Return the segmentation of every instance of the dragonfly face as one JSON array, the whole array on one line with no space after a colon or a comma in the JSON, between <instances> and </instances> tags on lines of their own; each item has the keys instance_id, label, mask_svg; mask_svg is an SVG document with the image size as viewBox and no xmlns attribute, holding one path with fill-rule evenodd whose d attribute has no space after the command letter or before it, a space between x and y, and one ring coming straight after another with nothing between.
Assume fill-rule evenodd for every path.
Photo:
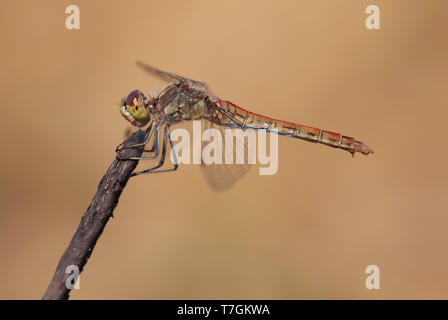
<instances>
[{"instance_id":1,"label":"dragonfly face","mask_svg":"<svg viewBox=\"0 0 448 320\"><path fill-rule=\"evenodd\" d=\"M123 117L130 122L133 126L143 127L148 123L151 118L150 112L153 108L152 100L148 102L146 98L142 92L138 90L134 90L127 97L123 99L120 107L120 111Z\"/></svg>"}]
</instances>

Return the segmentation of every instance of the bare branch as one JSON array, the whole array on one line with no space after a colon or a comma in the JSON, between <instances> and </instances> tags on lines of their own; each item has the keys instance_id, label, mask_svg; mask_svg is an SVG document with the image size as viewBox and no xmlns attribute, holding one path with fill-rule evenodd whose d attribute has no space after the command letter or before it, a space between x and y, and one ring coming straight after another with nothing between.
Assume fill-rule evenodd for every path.
<instances>
[{"instance_id":1,"label":"bare branch","mask_svg":"<svg viewBox=\"0 0 448 320\"><path fill-rule=\"evenodd\" d=\"M78 267L81 273L94 248L96 243L108 221L112 217L119 198L127 182L139 162L135 160L119 160L115 159L102 179L99 184L98 189L73 236L71 242L59 261L54 275L42 299L47 300L65 300L69 298L70 289L66 287L66 278L71 275L66 273L67 266L73 265ZM145 131L140 130L136 132L124 142L124 146L141 143L145 140ZM137 157L141 156L143 148L131 148L120 151L117 158L122 158Z\"/></svg>"}]
</instances>

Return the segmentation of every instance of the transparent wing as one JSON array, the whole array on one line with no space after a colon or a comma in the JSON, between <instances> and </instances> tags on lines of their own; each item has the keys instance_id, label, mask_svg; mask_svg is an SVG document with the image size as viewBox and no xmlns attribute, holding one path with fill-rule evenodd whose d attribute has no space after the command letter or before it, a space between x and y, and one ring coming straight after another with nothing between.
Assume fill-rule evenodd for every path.
<instances>
[{"instance_id":1,"label":"transparent wing","mask_svg":"<svg viewBox=\"0 0 448 320\"><path fill-rule=\"evenodd\" d=\"M249 150L254 151L254 146L251 146L249 142L249 138L240 139L232 135L232 142L230 145L230 131L225 130L232 130L231 128L220 126L204 118L202 125L204 132L208 129L212 129L216 130L221 138L222 144L221 164L212 163L208 164L205 158L208 152L204 152L211 141L202 141L202 151L203 149L201 167L205 177L212 189L216 191L223 191L230 188L249 171L251 164L249 164ZM237 159L243 159L243 163L238 165ZM226 164L226 158L231 160L230 164ZM246 134L245 129L241 129L242 135Z\"/></svg>"},{"instance_id":2,"label":"transparent wing","mask_svg":"<svg viewBox=\"0 0 448 320\"><path fill-rule=\"evenodd\" d=\"M201 82L186 78L173 73L163 71L147 64L139 61L135 63L140 67L146 72L160 78L161 79L167 81L177 81L182 83L186 83L192 89L198 90L208 94L212 95L211 91L206 84Z\"/></svg>"}]
</instances>

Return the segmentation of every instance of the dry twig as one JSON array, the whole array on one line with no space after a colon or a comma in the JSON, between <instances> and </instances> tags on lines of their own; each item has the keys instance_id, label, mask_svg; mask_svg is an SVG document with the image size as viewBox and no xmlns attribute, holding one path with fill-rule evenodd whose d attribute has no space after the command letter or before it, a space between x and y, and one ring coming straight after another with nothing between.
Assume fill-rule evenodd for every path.
<instances>
[{"instance_id":1,"label":"dry twig","mask_svg":"<svg viewBox=\"0 0 448 320\"><path fill-rule=\"evenodd\" d=\"M69 298L69 294L71 289L67 288L66 279L71 275L66 273L66 268L71 265L77 266L81 273L94 248L96 243L108 221L112 217L119 198L127 182L139 162L135 160L130 160L122 161L115 159L102 179L99 184L98 189L73 236L71 242L59 261L54 275L42 299L47 300L65 300ZM144 142L145 131L140 130L136 132L124 142L124 146ZM142 153L142 148L130 148L120 151L118 158L139 157Z\"/></svg>"}]
</instances>

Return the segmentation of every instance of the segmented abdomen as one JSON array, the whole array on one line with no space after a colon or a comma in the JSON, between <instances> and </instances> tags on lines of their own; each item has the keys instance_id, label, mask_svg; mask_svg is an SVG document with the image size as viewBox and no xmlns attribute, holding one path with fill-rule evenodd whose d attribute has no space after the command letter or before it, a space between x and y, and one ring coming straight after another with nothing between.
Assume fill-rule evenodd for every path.
<instances>
[{"instance_id":1,"label":"segmented abdomen","mask_svg":"<svg viewBox=\"0 0 448 320\"><path fill-rule=\"evenodd\" d=\"M291 137L294 137L312 142L324 144L336 148L341 148L353 154L359 152L366 155L374 152L362 142L350 137L344 136L341 134L290 122L274 119L251 112L235 105L228 101L217 101L217 105L221 108L221 113L215 117L222 125L258 129L264 129L268 131L276 130L279 134Z\"/></svg>"}]
</instances>

